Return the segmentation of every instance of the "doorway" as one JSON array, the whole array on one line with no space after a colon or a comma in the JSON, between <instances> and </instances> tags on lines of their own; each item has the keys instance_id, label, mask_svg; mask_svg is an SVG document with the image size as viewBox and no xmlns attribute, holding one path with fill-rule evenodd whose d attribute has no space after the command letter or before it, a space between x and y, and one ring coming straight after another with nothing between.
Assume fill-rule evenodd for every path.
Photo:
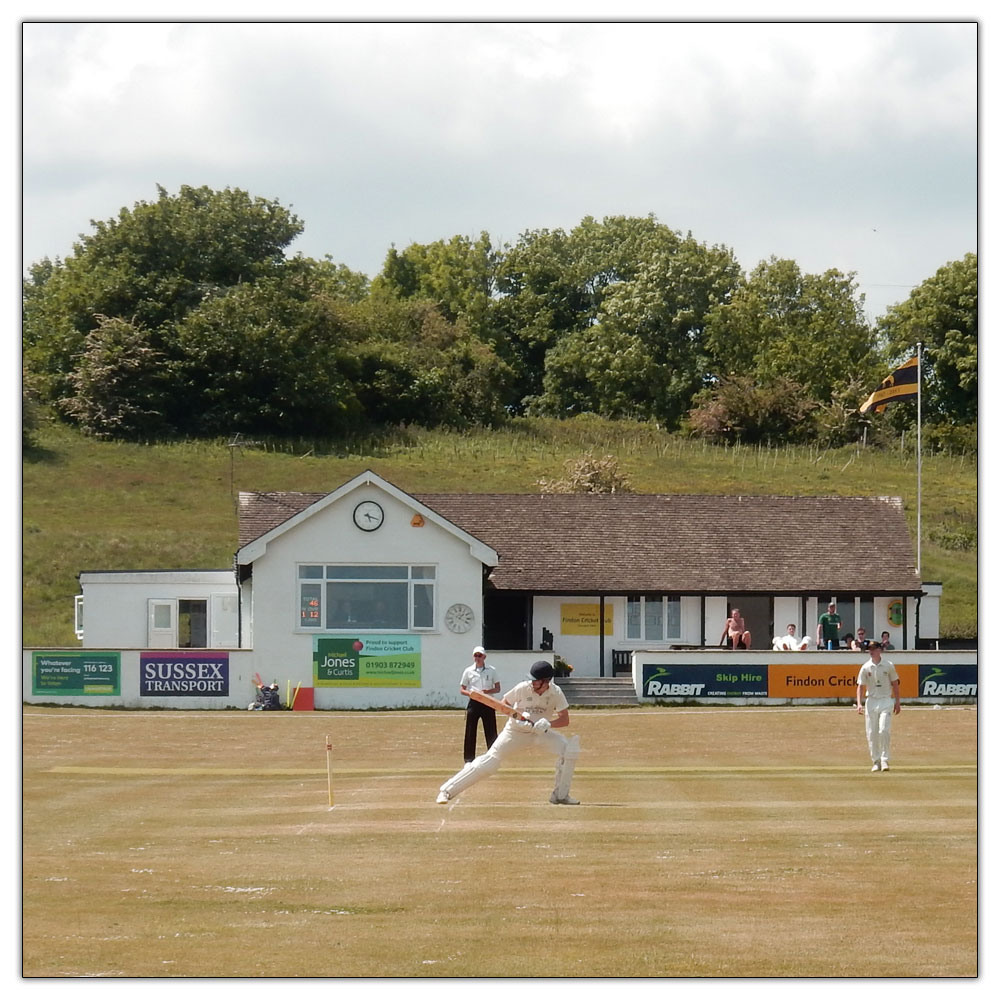
<instances>
[{"instance_id":1,"label":"doorway","mask_svg":"<svg viewBox=\"0 0 1000 1000\"><path fill-rule=\"evenodd\" d=\"M773 630L771 600L770 596L738 594L728 596L727 617L734 607L739 609L751 635L751 649L771 649Z\"/></svg>"}]
</instances>

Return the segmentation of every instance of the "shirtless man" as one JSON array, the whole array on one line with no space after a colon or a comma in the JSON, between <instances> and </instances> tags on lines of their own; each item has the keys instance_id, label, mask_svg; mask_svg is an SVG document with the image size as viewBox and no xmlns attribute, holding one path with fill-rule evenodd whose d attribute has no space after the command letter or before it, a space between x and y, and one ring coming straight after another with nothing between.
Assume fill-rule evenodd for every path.
<instances>
[{"instance_id":1,"label":"shirtless man","mask_svg":"<svg viewBox=\"0 0 1000 1000\"><path fill-rule=\"evenodd\" d=\"M750 649L751 634L748 630L738 608L733 608L728 619L722 636L720 640L720 645L725 644L727 637L731 641L733 650L738 649L741 643L745 649Z\"/></svg>"}]
</instances>

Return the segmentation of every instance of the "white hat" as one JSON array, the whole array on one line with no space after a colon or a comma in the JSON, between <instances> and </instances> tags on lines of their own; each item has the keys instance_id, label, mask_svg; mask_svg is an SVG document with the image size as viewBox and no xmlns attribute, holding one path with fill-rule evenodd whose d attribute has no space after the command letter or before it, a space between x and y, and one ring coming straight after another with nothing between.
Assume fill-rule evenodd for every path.
<instances>
[{"instance_id":1,"label":"white hat","mask_svg":"<svg viewBox=\"0 0 1000 1000\"><path fill-rule=\"evenodd\" d=\"M478 654L486 655L486 650L481 646L476 646L473 650L473 655Z\"/></svg>"}]
</instances>

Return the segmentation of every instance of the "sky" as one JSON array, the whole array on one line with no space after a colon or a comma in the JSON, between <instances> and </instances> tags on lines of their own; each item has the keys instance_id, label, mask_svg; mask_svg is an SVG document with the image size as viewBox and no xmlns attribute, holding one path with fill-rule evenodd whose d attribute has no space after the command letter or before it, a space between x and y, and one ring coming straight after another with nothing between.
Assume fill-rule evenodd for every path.
<instances>
[{"instance_id":1,"label":"sky","mask_svg":"<svg viewBox=\"0 0 1000 1000\"><path fill-rule=\"evenodd\" d=\"M24 22L21 31L21 265L68 255L91 223L185 185L238 188L289 207L306 226L288 252L330 259L371 276L379 272L389 249L487 232L498 247L533 229L571 229L587 216L648 216L707 245L725 244L747 272L771 257L794 259L805 273L854 272L871 321L950 261L978 249L978 26L975 22L763 21L562 20L281 22L271 21Z\"/></svg>"}]
</instances>

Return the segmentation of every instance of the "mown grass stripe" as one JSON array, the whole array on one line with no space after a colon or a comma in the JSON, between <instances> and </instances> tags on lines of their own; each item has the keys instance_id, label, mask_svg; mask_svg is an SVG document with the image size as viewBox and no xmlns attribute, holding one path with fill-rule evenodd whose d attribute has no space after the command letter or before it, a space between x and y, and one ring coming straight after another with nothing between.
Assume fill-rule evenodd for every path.
<instances>
[{"instance_id":1,"label":"mown grass stripe","mask_svg":"<svg viewBox=\"0 0 1000 1000\"><path fill-rule=\"evenodd\" d=\"M720 766L608 767L576 768L576 775L608 776L709 775L718 776L752 774L791 775L816 773L835 774L854 774L867 769L859 765L782 765L778 766ZM265 777L326 775L326 768L235 768L202 766L160 767L84 766L65 765L48 769L43 773L58 774L101 775L128 777L164 776ZM333 774L339 776L398 777L423 776L448 777L441 768L402 768L333 768ZM910 765L892 768L892 774L977 773L977 766L968 764L948 765ZM514 775L551 774L551 767L533 768L504 768L502 773Z\"/></svg>"}]
</instances>

